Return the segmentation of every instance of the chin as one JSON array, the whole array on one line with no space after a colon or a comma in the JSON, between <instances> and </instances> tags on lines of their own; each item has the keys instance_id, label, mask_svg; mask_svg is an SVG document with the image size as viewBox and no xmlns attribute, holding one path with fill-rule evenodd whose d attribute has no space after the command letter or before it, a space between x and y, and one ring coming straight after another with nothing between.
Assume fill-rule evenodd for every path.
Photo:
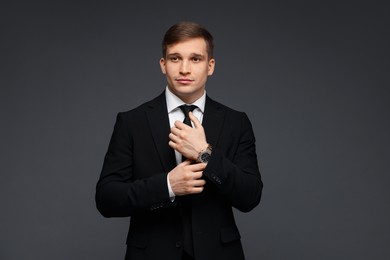
<instances>
[{"instance_id":1,"label":"chin","mask_svg":"<svg viewBox=\"0 0 390 260\"><path fill-rule=\"evenodd\" d=\"M196 91L190 86L182 86L178 87L174 89L174 93L175 93L179 95L190 95L196 93Z\"/></svg>"},{"instance_id":2,"label":"chin","mask_svg":"<svg viewBox=\"0 0 390 260\"><path fill-rule=\"evenodd\" d=\"M174 88L170 88L171 92L175 94L177 96L182 99L185 98L198 97L196 96L202 95L199 93L203 93L202 90L193 86L179 85L181 86L175 86Z\"/></svg>"}]
</instances>

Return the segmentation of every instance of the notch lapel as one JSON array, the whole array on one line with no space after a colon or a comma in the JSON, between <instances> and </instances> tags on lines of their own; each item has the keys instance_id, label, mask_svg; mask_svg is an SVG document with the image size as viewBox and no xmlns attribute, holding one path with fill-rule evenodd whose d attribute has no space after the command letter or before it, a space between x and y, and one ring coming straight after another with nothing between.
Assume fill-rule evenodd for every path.
<instances>
[{"instance_id":1,"label":"notch lapel","mask_svg":"<svg viewBox=\"0 0 390 260\"><path fill-rule=\"evenodd\" d=\"M222 108L220 104L214 101L207 96L206 98L205 111L204 117L203 120L203 126L205 130L207 140L211 145L216 147L218 144L220 134L222 129L225 116L225 110L223 109Z\"/></svg>"},{"instance_id":2,"label":"notch lapel","mask_svg":"<svg viewBox=\"0 0 390 260\"><path fill-rule=\"evenodd\" d=\"M149 109L146 111L150 129L154 140L155 146L158 152L160 157L160 161L165 171L168 172L176 166L176 163L174 151L168 144L169 140L170 127L165 96L165 90L161 95L156 98L149 103Z\"/></svg>"}]
</instances>

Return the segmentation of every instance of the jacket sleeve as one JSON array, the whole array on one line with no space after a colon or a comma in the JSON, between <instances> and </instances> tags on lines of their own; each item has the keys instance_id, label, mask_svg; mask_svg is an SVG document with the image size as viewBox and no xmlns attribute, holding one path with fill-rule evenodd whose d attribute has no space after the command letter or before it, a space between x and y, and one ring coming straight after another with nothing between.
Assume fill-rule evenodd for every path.
<instances>
[{"instance_id":1,"label":"jacket sleeve","mask_svg":"<svg viewBox=\"0 0 390 260\"><path fill-rule=\"evenodd\" d=\"M243 212L247 212L251 210L260 203L263 185L258 166L255 143L255 139L251 124L246 114L241 113L240 134L237 144L232 155L228 156L221 150L217 147L213 148L212 155L204 172L204 175L217 186L218 190L225 196L232 206Z\"/></svg>"},{"instance_id":2,"label":"jacket sleeve","mask_svg":"<svg viewBox=\"0 0 390 260\"><path fill-rule=\"evenodd\" d=\"M97 184L95 198L97 208L102 215L106 217L119 217L130 216L138 212L152 211L158 209L171 206L174 204L170 201L167 183L167 173L158 173L143 179L135 179L133 175L133 138L130 127L126 124L124 113L119 113L117 117L113 132L105 158L100 178Z\"/></svg>"}]
</instances>

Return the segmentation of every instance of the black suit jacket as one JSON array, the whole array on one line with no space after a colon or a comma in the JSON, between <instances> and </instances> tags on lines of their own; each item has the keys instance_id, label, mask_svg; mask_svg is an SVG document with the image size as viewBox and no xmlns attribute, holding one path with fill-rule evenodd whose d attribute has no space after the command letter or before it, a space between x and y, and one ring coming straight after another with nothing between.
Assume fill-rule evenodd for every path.
<instances>
[{"instance_id":1,"label":"black suit jacket","mask_svg":"<svg viewBox=\"0 0 390 260\"><path fill-rule=\"evenodd\" d=\"M176 166L174 151L168 146L170 129L164 92L156 98L130 111L118 114L96 191L96 201L98 209L104 217L121 217L132 216L128 234L126 259L180 259L181 251L182 228L179 208L182 197L176 197L173 203L170 199L167 184L167 173ZM232 260L244 259L239 233L233 216L232 207L244 212L252 210L260 201L263 184L259 172L255 147L255 139L250 122L245 114L231 109L206 97L203 125L207 139L213 148L212 156L203 174L206 182L205 190L200 194L192 195L192 217L194 252L197 260L213 260L217 259Z\"/></svg>"}]
</instances>

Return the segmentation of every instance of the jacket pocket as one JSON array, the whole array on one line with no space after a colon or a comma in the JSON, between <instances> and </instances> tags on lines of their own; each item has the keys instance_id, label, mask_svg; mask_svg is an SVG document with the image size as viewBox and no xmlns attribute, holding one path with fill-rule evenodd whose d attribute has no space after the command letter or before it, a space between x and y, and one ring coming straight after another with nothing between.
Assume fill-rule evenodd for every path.
<instances>
[{"instance_id":1,"label":"jacket pocket","mask_svg":"<svg viewBox=\"0 0 390 260\"><path fill-rule=\"evenodd\" d=\"M221 228L220 233L220 238L222 242L223 243L227 243L235 241L240 239L241 237L238 228L234 225L230 225L232 226L229 226Z\"/></svg>"}]
</instances>

